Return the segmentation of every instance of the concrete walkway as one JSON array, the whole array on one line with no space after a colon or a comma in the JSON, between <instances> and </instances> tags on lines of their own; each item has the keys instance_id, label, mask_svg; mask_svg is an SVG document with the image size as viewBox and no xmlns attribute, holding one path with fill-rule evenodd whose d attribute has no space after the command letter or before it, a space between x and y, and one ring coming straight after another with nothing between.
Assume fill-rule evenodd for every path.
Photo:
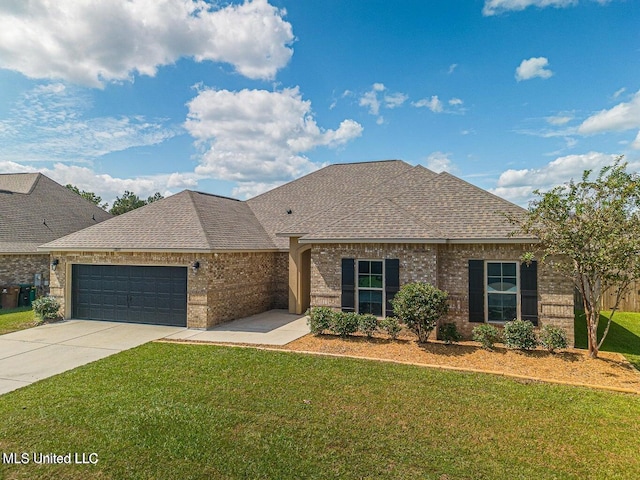
<instances>
[{"instance_id":1,"label":"concrete walkway","mask_svg":"<svg viewBox=\"0 0 640 480\"><path fill-rule=\"evenodd\" d=\"M210 342L276 345L284 345L305 335L310 332L307 323L307 317L303 315L290 314L285 310L271 310L266 312L222 324L205 331L188 329L166 336L167 340L188 340Z\"/></svg>"},{"instance_id":2,"label":"concrete walkway","mask_svg":"<svg viewBox=\"0 0 640 480\"><path fill-rule=\"evenodd\" d=\"M289 314L286 310L272 310L253 316L222 324L211 330L204 331L175 327L82 320L71 320L49 324L0 336L0 395L37 381L160 338L216 342L273 345L283 345L303 336L309 332L305 316Z\"/></svg>"}]
</instances>

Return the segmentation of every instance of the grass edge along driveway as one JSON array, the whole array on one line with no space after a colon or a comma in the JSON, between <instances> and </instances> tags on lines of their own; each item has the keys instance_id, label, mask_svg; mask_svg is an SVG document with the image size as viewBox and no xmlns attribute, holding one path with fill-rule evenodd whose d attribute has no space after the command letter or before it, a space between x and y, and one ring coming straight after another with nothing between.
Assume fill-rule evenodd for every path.
<instances>
[{"instance_id":1,"label":"grass edge along driveway","mask_svg":"<svg viewBox=\"0 0 640 480\"><path fill-rule=\"evenodd\" d=\"M352 359L334 359L290 353L228 347L151 343L37 383L0 397L0 451L10 452L98 453L97 465L0 465L0 478L358 478L488 478L633 478L640 469L640 438L637 434L640 397L581 388L517 381L489 375L434 370L425 368Z\"/></svg>"}]
</instances>

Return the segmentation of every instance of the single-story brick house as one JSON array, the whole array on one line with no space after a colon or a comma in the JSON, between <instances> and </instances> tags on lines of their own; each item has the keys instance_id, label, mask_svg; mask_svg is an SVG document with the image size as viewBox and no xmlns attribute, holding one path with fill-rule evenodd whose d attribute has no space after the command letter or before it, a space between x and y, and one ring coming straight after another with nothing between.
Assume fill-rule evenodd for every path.
<instances>
[{"instance_id":1,"label":"single-story brick house","mask_svg":"<svg viewBox=\"0 0 640 480\"><path fill-rule=\"evenodd\" d=\"M51 279L51 294L62 300L65 317L175 324L203 328L273 308L288 308L293 313L302 313L310 306L326 306L347 311L370 312L382 317L391 313L390 300L401 285L413 281L427 281L450 293L450 318L467 337L478 322L504 322L516 318L529 319L539 325L549 323L564 327L573 338L573 286L545 265L534 262L528 267L520 263L521 254L531 249L535 238L510 234L513 230L503 213L522 214L521 208L447 173L437 174L425 168L396 160L330 165L244 202L189 190L43 245L60 264Z\"/></svg>"},{"instance_id":2,"label":"single-story brick house","mask_svg":"<svg viewBox=\"0 0 640 480\"><path fill-rule=\"evenodd\" d=\"M39 286L41 293L48 290L50 266L49 253L38 250L38 246L81 229L94 225L111 217L111 215L58 183L39 173L23 173L21 174L0 174L0 286L26 284Z\"/></svg>"}]
</instances>

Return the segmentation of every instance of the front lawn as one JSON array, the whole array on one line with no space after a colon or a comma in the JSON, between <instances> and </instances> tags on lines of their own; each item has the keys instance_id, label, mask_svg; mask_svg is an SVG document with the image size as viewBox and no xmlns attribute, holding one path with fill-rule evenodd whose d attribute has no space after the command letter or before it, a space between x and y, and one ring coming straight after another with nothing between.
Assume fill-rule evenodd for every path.
<instances>
[{"instance_id":1,"label":"front lawn","mask_svg":"<svg viewBox=\"0 0 640 480\"><path fill-rule=\"evenodd\" d=\"M37 319L31 307L20 307L13 309L0 309L0 335L32 327L37 324Z\"/></svg>"},{"instance_id":2,"label":"front lawn","mask_svg":"<svg viewBox=\"0 0 640 480\"><path fill-rule=\"evenodd\" d=\"M640 438L637 431L640 414L640 396L556 385L515 381L491 375L443 371L404 365L217 346L151 343L0 396L0 452L98 454L97 465L0 465L0 478L165 478L169 479L262 478L395 478L472 479L487 478L635 478L640 470Z\"/></svg>"},{"instance_id":3,"label":"front lawn","mask_svg":"<svg viewBox=\"0 0 640 480\"><path fill-rule=\"evenodd\" d=\"M608 334L602 346L602 350L622 353L627 359L631 363L638 369L640 369L640 313L632 312L616 312L613 317L612 323ZM588 348L588 342L586 322L584 312L577 312L575 320L575 345L579 348ZM606 326L608 317L611 312L602 312L608 316L601 315L598 327L599 339Z\"/></svg>"}]
</instances>

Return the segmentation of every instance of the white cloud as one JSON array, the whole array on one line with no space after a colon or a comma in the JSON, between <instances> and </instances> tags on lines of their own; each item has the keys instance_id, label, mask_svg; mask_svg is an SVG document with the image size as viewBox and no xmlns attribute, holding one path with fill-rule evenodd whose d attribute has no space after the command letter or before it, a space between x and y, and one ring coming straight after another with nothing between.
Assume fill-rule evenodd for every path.
<instances>
[{"instance_id":1,"label":"white cloud","mask_svg":"<svg viewBox=\"0 0 640 480\"><path fill-rule=\"evenodd\" d=\"M551 7L560 8L564 8L577 5L580 0L485 0L485 2L482 13L486 16L490 16L500 14L509 11L521 11L531 6L535 6L539 8ZM602 5L609 3L610 0L594 0L598 3Z\"/></svg>"},{"instance_id":2,"label":"white cloud","mask_svg":"<svg viewBox=\"0 0 640 480\"><path fill-rule=\"evenodd\" d=\"M460 106L464 103L461 99L457 98L451 98L448 102L449 105L454 106Z\"/></svg>"},{"instance_id":3,"label":"white cloud","mask_svg":"<svg viewBox=\"0 0 640 480\"><path fill-rule=\"evenodd\" d=\"M527 80L537 77L545 79L550 78L553 74L553 72L545 68L549 65L548 59L544 57L534 57L525 60L517 67L515 76L518 81Z\"/></svg>"},{"instance_id":4,"label":"white cloud","mask_svg":"<svg viewBox=\"0 0 640 480\"><path fill-rule=\"evenodd\" d=\"M291 25L283 19L286 12L271 5L265 0L247 0L241 5L230 5L219 9L203 0L114 0L106 2L102 0L34 0L27 2L0 2L0 68L14 70L32 78L61 79L87 86L102 87L105 82L131 80L135 73L154 76L158 67L171 64L182 57L190 57L199 62L208 61L230 63L241 75L256 79L272 79L278 70L288 64L293 52L290 46L294 39Z\"/></svg>"},{"instance_id":5,"label":"white cloud","mask_svg":"<svg viewBox=\"0 0 640 480\"><path fill-rule=\"evenodd\" d=\"M640 150L640 132L639 132L635 139L631 144L632 148L639 150Z\"/></svg>"},{"instance_id":6,"label":"white cloud","mask_svg":"<svg viewBox=\"0 0 640 480\"><path fill-rule=\"evenodd\" d=\"M426 162L426 167L431 170L438 173L445 171L448 172L452 172L456 170L455 166L449 157L450 157L451 153L446 153L438 151L432 153L427 157Z\"/></svg>"},{"instance_id":7,"label":"white cloud","mask_svg":"<svg viewBox=\"0 0 640 480\"><path fill-rule=\"evenodd\" d=\"M458 64L454 63L449 66L447 74L448 73L450 75L453 73L458 66Z\"/></svg>"},{"instance_id":8,"label":"white cloud","mask_svg":"<svg viewBox=\"0 0 640 480\"><path fill-rule=\"evenodd\" d=\"M558 114L560 115L550 116L545 118L546 122L550 124L556 126L560 126L565 125L571 121L574 117L570 114Z\"/></svg>"},{"instance_id":9,"label":"white cloud","mask_svg":"<svg viewBox=\"0 0 640 480\"><path fill-rule=\"evenodd\" d=\"M387 93L383 93L388 91L387 87L382 83L374 83L371 89L363 94L359 100L359 105L368 109L369 114L376 116L378 116L376 123L381 125L384 121L384 119L380 114L380 110L384 108L389 109L397 108L403 105L409 97L407 95L399 92Z\"/></svg>"},{"instance_id":10,"label":"white cloud","mask_svg":"<svg viewBox=\"0 0 640 480\"><path fill-rule=\"evenodd\" d=\"M76 186L81 190L91 191L102 197L103 201L112 204L116 197L122 195L125 190L132 191L141 198L146 198L158 191L167 196L187 188L192 189L197 187L199 176L192 173L182 173L160 174L130 178L120 178L105 174L97 174L89 167L56 163L50 168L36 168L32 166L8 161L0 161L0 173L13 173L40 172L63 185L72 184Z\"/></svg>"},{"instance_id":11,"label":"white cloud","mask_svg":"<svg viewBox=\"0 0 640 480\"><path fill-rule=\"evenodd\" d=\"M0 141L4 147L0 151L0 160L11 161L89 161L111 152L120 151L133 147L156 145L176 135L179 129L165 125L165 120L151 120L141 116L101 117L87 118L85 114L91 103L81 91L58 83L38 86L27 92L18 100L4 120L0 120Z\"/></svg>"},{"instance_id":12,"label":"white cloud","mask_svg":"<svg viewBox=\"0 0 640 480\"><path fill-rule=\"evenodd\" d=\"M625 86L613 93L613 99L616 99L620 97L626 90Z\"/></svg>"},{"instance_id":13,"label":"white cloud","mask_svg":"<svg viewBox=\"0 0 640 480\"><path fill-rule=\"evenodd\" d=\"M436 94L429 99L422 99L415 102L411 104L417 108L421 108L425 107L435 113L441 113L443 110L443 106L440 100Z\"/></svg>"},{"instance_id":14,"label":"white cloud","mask_svg":"<svg viewBox=\"0 0 640 480\"><path fill-rule=\"evenodd\" d=\"M342 121L336 130L327 130L320 128L313 117L310 100L303 100L297 87L279 91L251 90L232 91L209 89L202 90L188 104L189 111L185 126L203 152L200 165L196 169L197 174L239 182L238 192L256 192L260 185L270 185L292 179L319 167L302 154L319 146L336 147L344 144L361 135L363 129L361 125L350 119Z\"/></svg>"},{"instance_id":15,"label":"white cloud","mask_svg":"<svg viewBox=\"0 0 640 480\"><path fill-rule=\"evenodd\" d=\"M619 104L608 110L603 110L587 118L578 128L578 132L585 135L611 131L623 131L631 129L640 128L640 91L638 91L629 102L624 102Z\"/></svg>"},{"instance_id":16,"label":"white cloud","mask_svg":"<svg viewBox=\"0 0 640 480\"><path fill-rule=\"evenodd\" d=\"M500 176L494 189L489 189L492 193L516 203L523 205L532 198L535 188L544 191L565 183L572 179L577 179L581 178L583 171L589 169L598 170L604 166L612 164L617 156L598 152L590 152L585 154L579 154L560 157L540 168L523 169L519 170L511 169L504 171Z\"/></svg>"}]
</instances>

